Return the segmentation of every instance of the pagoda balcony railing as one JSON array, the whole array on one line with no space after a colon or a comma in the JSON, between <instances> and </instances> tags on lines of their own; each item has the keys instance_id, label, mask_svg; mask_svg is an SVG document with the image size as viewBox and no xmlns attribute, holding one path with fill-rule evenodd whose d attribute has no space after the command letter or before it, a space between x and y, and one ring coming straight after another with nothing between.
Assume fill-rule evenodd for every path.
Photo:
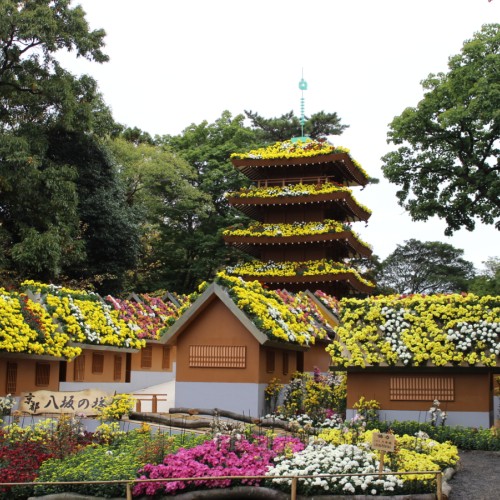
<instances>
[{"instance_id":1,"label":"pagoda balcony railing","mask_svg":"<svg viewBox=\"0 0 500 500\"><path fill-rule=\"evenodd\" d=\"M283 187L289 185L303 184L307 184L322 185L327 183L334 184L341 186L343 186L335 181L335 177L321 176L304 176L300 177L288 177L282 178L264 179L255 181L256 186L260 188L276 186Z\"/></svg>"}]
</instances>

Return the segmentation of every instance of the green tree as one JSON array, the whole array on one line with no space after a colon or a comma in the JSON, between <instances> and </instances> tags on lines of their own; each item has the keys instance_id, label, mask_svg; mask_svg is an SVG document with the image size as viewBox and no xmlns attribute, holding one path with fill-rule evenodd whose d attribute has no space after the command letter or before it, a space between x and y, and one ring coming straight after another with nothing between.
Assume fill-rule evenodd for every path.
<instances>
[{"instance_id":1,"label":"green tree","mask_svg":"<svg viewBox=\"0 0 500 500\"><path fill-rule=\"evenodd\" d=\"M101 63L109 59L102 51L105 33L103 30L90 30L81 6L70 8L70 0L34 0L25 2L10 0L1 0L0 5L0 125L3 131L21 129L42 123L46 125L56 122L68 128L99 128L95 117L96 107L101 108L104 104L97 97L95 81L86 75L76 78L61 67L56 58L58 50L75 51L77 57L82 57Z\"/></svg>"},{"instance_id":2,"label":"green tree","mask_svg":"<svg viewBox=\"0 0 500 500\"><path fill-rule=\"evenodd\" d=\"M469 285L469 291L478 295L483 296L485 295L500 296L500 257L491 257L484 262L485 270L477 274L471 281Z\"/></svg>"},{"instance_id":3,"label":"green tree","mask_svg":"<svg viewBox=\"0 0 500 500\"><path fill-rule=\"evenodd\" d=\"M388 180L400 186L398 193L399 203L408 210L413 220L426 220L435 214L447 222L445 234L449 235L463 227L473 231L477 218L486 224L494 224L500 230L500 76L500 24L484 25L473 38L464 43L461 53L450 58L448 73L431 74L422 83L425 93L423 98L416 107L408 108L390 124L388 141L401 147L383 157L383 173Z\"/></svg>"},{"instance_id":4,"label":"green tree","mask_svg":"<svg viewBox=\"0 0 500 500\"><path fill-rule=\"evenodd\" d=\"M382 262L378 271L376 280L378 287L388 293L411 294L422 293L426 294L437 293L447 293L467 291L469 281L474 275L474 268L472 263L462 258L464 251L446 243L436 242L422 242L411 238L400 245Z\"/></svg>"},{"instance_id":5,"label":"green tree","mask_svg":"<svg viewBox=\"0 0 500 500\"><path fill-rule=\"evenodd\" d=\"M154 289L166 288L177 291L177 280L165 278L171 273L172 279L179 271L179 265L186 260L183 256L185 232L190 226L189 219L204 213L210 202L209 197L193 185L197 177L193 168L182 158L163 145L154 145L149 140L141 141L140 137L146 137L145 133L137 129L131 129L133 134L125 133L119 138L108 141L108 146L114 157L120 177L124 187L126 203L140 215L140 252L137 266L130 270L127 288L136 291L150 291ZM164 245L173 250L177 263L171 258L168 262L161 260L165 252Z\"/></svg>"},{"instance_id":6,"label":"green tree","mask_svg":"<svg viewBox=\"0 0 500 500\"><path fill-rule=\"evenodd\" d=\"M162 273L168 287L176 291L189 292L202 280L210 280L221 266L235 262L242 255L237 251L225 245L222 238L222 230L245 219L242 215L227 204L224 194L228 191L237 190L242 186L248 184L248 180L235 169L230 161L231 152L247 150L258 145L255 132L244 126L244 115L233 116L226 110L212 125L205 121L198 125L192 124L178 136L165 136L160 140L161 144L168 147L187 162L195 174L187 180L198 192L197 197L192 193L175 203L165 204L165 223L161 228L161 260L163 269Z\"/></svg>"},{"instance_id":7,"label":"green tree","mask_svg":"<svg viewBox=\"0 0 500 500\"><path fill-rule=\"evenodd\" d=\"M79 195L78 181L82 176L76 161L69 161L70 155L63 160L54 153L64 132L74 133L79 140L85 135L93 142L92 134L103 135L114 131L116 127L110 112L98 91L96 81L86 75L77 78L62 68L56 58L58 50L72 51L78 56L101 63L109 59L102 51L104 30L90 30L81 7L70 7L70 0L34 0L26 2L0 0L0 245L3 251L2 265L5 271L19 275L48 280L60 277L62 272L81 264L89 254L82 232L88 228L81 220L82 199Z\"/></svg>"},{"instance_id":8,"label":"green tree","mask_svg":"<svg viewBox=\"0 0 500 500\"><path fill-rule=\"evenodd\" d=\"M301 124L299 118L295 116L293 110L279 117L275 118L267 118L261 117L258 113L250 111L245 111L247 118L250 119L253 127L258 133L259 139L266 143L288 140L294 137L301 135ZM325 138L330 135L339 135L349 126L341 124L340 119L336 113L326 113L322 111L312 115L306 119L304 126L304 135L317 139Z\"/></svg>"}]
</instances>

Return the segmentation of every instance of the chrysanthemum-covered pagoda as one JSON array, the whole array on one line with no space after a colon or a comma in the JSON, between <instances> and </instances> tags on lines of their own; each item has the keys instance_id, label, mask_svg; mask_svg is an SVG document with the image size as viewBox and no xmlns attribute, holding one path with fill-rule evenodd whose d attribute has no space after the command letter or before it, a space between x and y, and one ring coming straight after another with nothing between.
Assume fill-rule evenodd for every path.
<instances>
[{"instance_id":1,"label":"chrysanthemum-covered pagoda","mask_svg":"<svg viewBox=\"0 0 500 500\"><path fill-rule=\"evenodd\" d=\"M374 286L346 263L349 258L370 255L372 249L351 230L351 222L368 221L371 211L356 201L349 186L365 186L369 180L367 174L344 148L336 147L325 141L312 140L306 137L282 142L246 153L233 153L232 158L233 166L254 182L252 186L227 195L229 203L255 221L246 227L230 227L223 234L225 242L253 256L256 260L229 268L228 272L250 280L257 280L272 289L284 288L293 291L311 289L320 289L338 297L354 294L369 294Z\"/></svg>"}]
</instances>

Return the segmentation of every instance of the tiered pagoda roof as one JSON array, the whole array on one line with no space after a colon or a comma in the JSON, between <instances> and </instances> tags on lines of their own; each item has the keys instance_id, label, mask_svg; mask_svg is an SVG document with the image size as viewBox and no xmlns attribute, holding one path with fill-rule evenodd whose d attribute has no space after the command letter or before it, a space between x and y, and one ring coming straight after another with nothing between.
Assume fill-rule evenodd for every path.
<instances>
[{"instance_id":1,"label":"tiered pagoda roof","mask_svg":"<svg viewBox=\"0 0 500 500\"><path fill-rule=\"evenodd\" d=\"M247 228L231 227L225 231L223 237L227 243L258 259L252 263L233 267L230 271L249 280L255 279L272 288L285 288L296 291L314 287L342 296L354 293L368 294L374 286L343 262L346 258L371 255L371 249L351 229L349 223L359 221L367 221L371 213L369 209L356 201L349 186L365 186L368 182L368 175L344 148L335 147L325 141L302 140L280 142L271 146L244 153L236 153L232 155L233 166L255 183L251 187L227 194L228 203L256 221Z\"/></svg>"}]
</instances>

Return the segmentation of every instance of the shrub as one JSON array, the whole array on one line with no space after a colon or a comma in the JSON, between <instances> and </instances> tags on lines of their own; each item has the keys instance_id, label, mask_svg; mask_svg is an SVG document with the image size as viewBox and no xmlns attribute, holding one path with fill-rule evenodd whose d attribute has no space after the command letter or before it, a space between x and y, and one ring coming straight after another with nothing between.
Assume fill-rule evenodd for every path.
<instances>
[{"instance_id":1,"label":"shrub","mask_svg":"<svg viewBox=\"0 0 500 500\"><path fill-rule=\"evenodd\" d=\"M371 423L367 426L372 429L376 428L383 432L391 431L399 435L406 434L414 436L419 432L424 432L431 438L439 442L449 441L460 449L471 450L500 451L500 437L493 429L471 428L459 426L434 426L428 423L422 423L415 421L395 421L393 422L379 422Z\"/></svg>"}]
</instances>

